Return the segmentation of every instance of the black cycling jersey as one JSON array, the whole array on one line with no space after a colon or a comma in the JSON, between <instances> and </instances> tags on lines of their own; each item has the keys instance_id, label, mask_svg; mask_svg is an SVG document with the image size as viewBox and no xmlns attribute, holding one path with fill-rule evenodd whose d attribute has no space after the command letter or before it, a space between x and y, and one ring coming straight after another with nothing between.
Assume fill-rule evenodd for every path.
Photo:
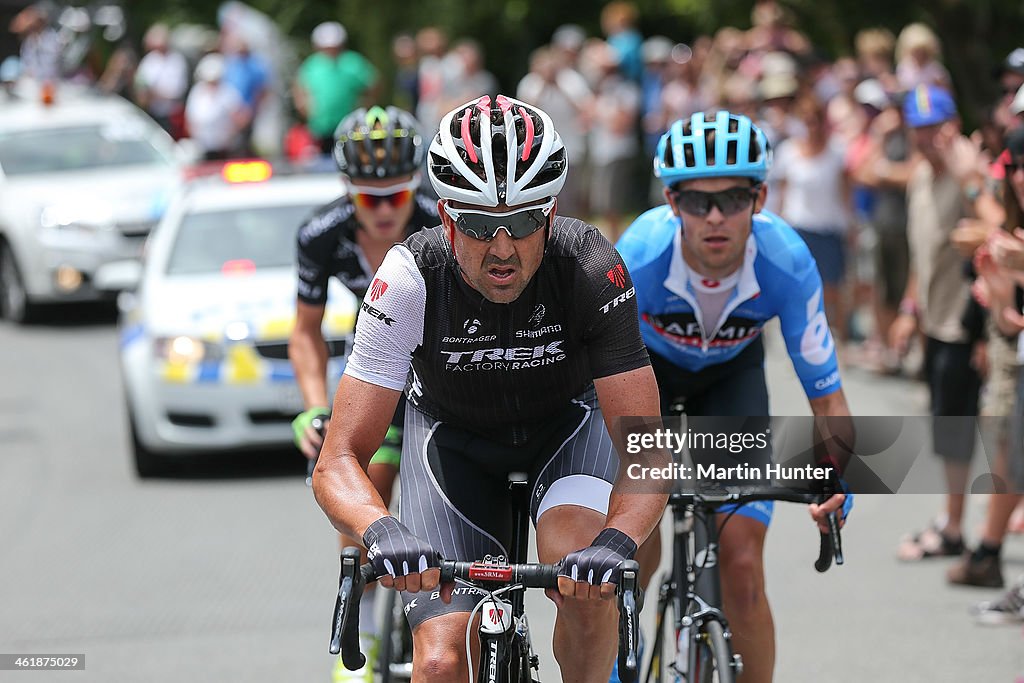
<instances>
[{"instance_id":1,"label":"black cycling jersey","mask_svg":"<svg viewBox=\"0 0 1024 683\"><path fill-rule=\"evenodd\" d=\"M464 281L442 228L420 231L389 252L361 309L354 350L345 372L364 381L395 389L403 388L410 363L414 372L406 388L409 399L423 414L511 445L524 444L544 421L565 411L595 380L650 364L640 335L632 282L617 252L594 227L579 220L559 217L554 220L543 261L519 299L506 305L490 302Z\"/></svg>"},{"instance_id":2,"label":"black cycling jersey","mask_svg":"<svg viewBox=\"0 0 1024 683\"><path fill-rule=\"evenodd\" d=\"M333 275L360 300L364 297L374 272L367 262L360 247L356 244L356 232L359 226L351 199L346 195L317 210L298 230L298 299L313 306L326 304L328 279ZM414 199L415 205L404 236L410 235L424 228L440 225L436 200L418 192Z\"/></svg>"}]
</instances>

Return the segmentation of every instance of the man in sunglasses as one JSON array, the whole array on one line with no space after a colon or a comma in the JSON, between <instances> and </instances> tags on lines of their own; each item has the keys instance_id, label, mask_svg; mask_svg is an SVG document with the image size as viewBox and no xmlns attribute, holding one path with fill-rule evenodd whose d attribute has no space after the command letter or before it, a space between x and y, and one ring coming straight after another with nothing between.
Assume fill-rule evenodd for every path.
<instances>
[{"instance_id":1,"label":"man in sunglasses","mask_svg":"<svg viewBox=\"0 0 1024 683\"><path fill-rule=\"evenodd\" d=\"M737 423L729 417L745 417L744 431L759 431L746 416L763 416L764 427L770 414L764 367L763 326L778 316L789 354L815 416L849 416L822 296L822 282L815 263L799 235L776 215L761 212L767 196L765 181L772 155L764 134L745 116L720 111L712 115L700 113L674 123L660 141L653 167L665 186L666 204L640 215L616 245L634 278L642 334L658 381L662 414L683 413L692 418L713 418L722 430ZM763 547L772 512L771 502L742 506L721 530L720 566L725 610L734 634L733 642L744 663L743 680L754 683L772 680L774 660L774 628L764 588ZM811 506L811 514L824 531L825 515L846 505L848 498L837 494L820 506ZM845 421L828 421L839 432L850 427ZM838 435L848 444L853 442L851 433Z\"/></svg>"},{"instance_id":2,"label":"man in sunglasses","mask_svg":"<svg viewBox=\"0 0 1024 683\"><path fill-rule=\"evenodd\" d=\"M329 279L334 276L361 301L366 297L373 276L391 247L417 231L438 224L436 202L419 192L424 147L416 120L409 113L394 107L356 110L342 121L336 132L334 155L346 191L340 198L315 212L298 230L298 295L296 325L289 341L289 354L306 410L293 421L296 444L306 457L315 460L322 444L322 437L312 426L314 418L330 414L328 407L327 368L329 356L344 353L344 349L328 349L322 331ZM400 460L404 406L402 402L395 411L385 440L369 462L368 473L385 504L389 501ZM361 613L360 630L368 640L377 635L371 594L366 595L371 601ZM369 666L355 678L342 667L339 657L334 680L373 680ZM342 545L358 545L358 539L341 538Z\"/></svg>"},{"instance_id":3,"label":"man in sunglasses","mask_svg":"<svg viewBox=\"0 0 1024 683\"><path fill-rule=\"evenodd\" d=\"M562 560L554 648L565 681L607 680L616 650L615 570L654 529L668 496L628 489L608 427L621 417L657 415L657 390L638 328L632 281L615 250L592 225L556 215L556 197L568 173L564 147L546 112L505 96L483 97L447 113L429 150L429 177L439 197L441 226L415 234L389 251L362 306L353 352L339 385L334 407L346 417L331 424L312 484L318 501L336 528L361 535L383 584L402 590L414 640L414 680L462 682L467 678L466 635L469 616L481 597L463 588L438 587L437 557L466 561L509 555L511 536L507 478L509 472L528 472L539 560L548 564ZM404 390L408 398L401 470L401 522L390 514L361 470L386 433L387 419ZM657 453L649 456L656 466L668 461Z\"/></svg>"}]
</instances>

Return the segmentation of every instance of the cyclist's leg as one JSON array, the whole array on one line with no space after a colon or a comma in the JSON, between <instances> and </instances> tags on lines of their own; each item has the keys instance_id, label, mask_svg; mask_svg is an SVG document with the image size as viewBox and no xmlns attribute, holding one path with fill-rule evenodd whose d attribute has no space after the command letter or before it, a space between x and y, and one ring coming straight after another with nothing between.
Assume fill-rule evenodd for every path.
<instances>
[{"instance_id":1,"label":"cyclist's leg","mask_svg":"<svg viewBox=\"0 0 1024 683\"><path fill-rule=\"evenodd\" d=\"M743 679L745 683L759 683L772 681L775 653L774 623L765 590L763 550L766 534L773 511L772 502L760 502L739 507L726 524L721 526L728 514L720 514L720 570L724 607L733 635L733 650L742 656L744 664ZM686 406L694 414L714 416L754 416L754 423L746 419L743 429L753 432L767 426L769 409L767 388L763 368L760 362L749 362L736 367L727 378L707 390L698 402ZM759 425L757 416L763 416L764 425ZM763 347L755 350L763 359Z\"/></svg>"},{"instance_id":2,"label":"cyclist's leg","mask_svg":"<svg viewBox=\"0 0 1024 683\"><path fill-rule=\"evenodd\" d=\"M568 426L546 451L553 454L541 462L533 481L530 513L536 521L538 557L544 564L557 562L570 552L589 546L605 524L609 496L618 466L618 458L591 389L576 402L575 413L566 421ZM591 602L566 599L558 610L553 638L554 655L560 666L563 681L589 681L608 680L617 649L616 603L612 600Z\"/></svg>"},{"instance_id":3,"label":"cyclist's leg","mask_svg":"<svg viewBox=\"0 0 1024 683\"><path fill-rule=\"evenodd\" d=\"M479 450L501 459L500 447L430 418L411 406L407 406L401 470L401 521L417 536L427 541L447 559L468 561L482 558L486 555L507 555L510 520L506 480L493 476L467 457L468 453ZM455 589L450 604L444 604L439 591L402 594L406 614L413 631L414 681L465 681L468 675L466 655L466 627L470 613L483 595L479 591L460 586Z\"/></svg>"},{"instance_id":4,"label":"cyclist's leg","mask_svg":"<svg viewBox=\"0 0 1024 683\"><path fill-rule=\"evenodd\" d=\"M464 683L468 676L468 662L465 648L467 627L470 613L461 611L438 615L420 623L412 629L413 637L413 666L412 679L413 683L432 683L436 681L447 683ZM469 641L473 648L472 653L474 664L478 661L479 639L471 632Z\"/></svg>"},{"instance_id":5,"label":"cyclist's leg","mask_svg":"<svg viewBox=\"0 0 1024 683\"><path fill-rule=\"evenodd\" d=\"M566 682L607 681L611 672L617 649L617 608L614 600L592 601L565 599L557 614L553 637L554 654L561 670L562 680ZM606 514L572 505L559 505L546 511L537 523L538 555L540 561L546 563L557 562L570 552L589 546L604 526Z\"/></svg>"},{"instance_id":6,"label":"cyclist's leg","mask_svg":"<svg viewBox=\"0 0 1024 683\"><path fill-rule=\"evenodd\" d=\"M720 571L722 588L723 606L733 634L734 651L741 655L744 664L743 675L744 683L771 682L774 667L775 649L774 624L765 589L763 550L768 525L766 521L760 521L749 516L750 506L746 506L738 512L721 528L720 543ZM726 515L719 515L719 525Z\"/></svg>"}]
</instances>

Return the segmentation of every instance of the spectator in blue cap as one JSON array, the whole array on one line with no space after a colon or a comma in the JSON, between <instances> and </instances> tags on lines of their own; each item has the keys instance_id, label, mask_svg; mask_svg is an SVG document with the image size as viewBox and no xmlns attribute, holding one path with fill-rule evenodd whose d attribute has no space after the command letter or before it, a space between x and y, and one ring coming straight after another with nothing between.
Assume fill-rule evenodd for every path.
<instances>
[{"instance_id":1,"label":"spectator in blue cap","mask_svg":"<svg viewBox=\"0 0 1024 683\"><path fill-rule=\"evenodd\" d=\"M965 548L961 530L964 508L964 497L975 432L971 416L977 416L981 378L974 364L975 343L961 321L971 297L965 259L949 237L981 191L983 179L977 147L961 134L957 108L950 93L936 85L919 85L907 94L902 109L918 159L911 172L907 190L908 221L907 232L910 250L910 271L898 318L889 330L893 347L905 352L914 333L920 331L924 344L924 369L931 396L933 451L943 460L947 489L947 506L937 521L925 530L904 539L897 553L901 560L914 561L933 557L961 555Z\"/></svg>"},{"instance_id":2,"label":"spectator in blue cap","mask_svg":"<svg viewBox=\"0 0 1024 683\"><path fill-rule=\"evenodd\" d=\"M904 102L904 113L906 124L913 129L934 126L953 120L958 116L957 109L952 97L948 91L935 85L921 85L908 92Z\"/></svg>"}]
</instances>

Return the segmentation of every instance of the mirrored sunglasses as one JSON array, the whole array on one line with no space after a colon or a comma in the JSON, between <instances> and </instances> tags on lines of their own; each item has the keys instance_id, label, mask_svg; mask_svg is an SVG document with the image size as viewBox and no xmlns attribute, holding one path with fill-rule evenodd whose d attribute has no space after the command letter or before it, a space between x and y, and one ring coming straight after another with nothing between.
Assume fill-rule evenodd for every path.
<instances>
[{"instance_id":1,"label":"mirrored sunglasses","mask_svg":"<svg viewBox=\"0 0 1024 683\"><path fill-rule=\"evenodd\" d=\"M365 209L376 209L384 202L395 208L403 206L411 200L419 186L419 180L413 180L402 184L380 187L349 184L349 193L353 202L357 207Z\"/></svg>"},{"instance_id":2,"label":"mirrored sunglasses","mask_svg":"<svg viewBox=\"0 0 1024 683\"><path fill-rule=\"evenodd\" d=\"M710 213L712 206L717 207L722 214L727 216L735 214L750 208L758 193L758 187L735 187L715 192L705 192L693 190L675 190L670 192L674 199L678 209L683 212L694 216L703 217Z\"/></svg>"},{"instance_id":3,"label":"mirrored sunglasses","mask_svg":"<svg viewBox=\"0 0 1024 683\"><path fill-rule=\"evenodd\" d=\"M473 209L464 209L452 207L446 202L443 209L453 221L459 231L475 239L486 241L493 240L499 230L504 229L514 239L521 239L548 225L551 212L555 204L554 197L544 204L507 212L491 212Z\"/></svg>"}]
</instances>

